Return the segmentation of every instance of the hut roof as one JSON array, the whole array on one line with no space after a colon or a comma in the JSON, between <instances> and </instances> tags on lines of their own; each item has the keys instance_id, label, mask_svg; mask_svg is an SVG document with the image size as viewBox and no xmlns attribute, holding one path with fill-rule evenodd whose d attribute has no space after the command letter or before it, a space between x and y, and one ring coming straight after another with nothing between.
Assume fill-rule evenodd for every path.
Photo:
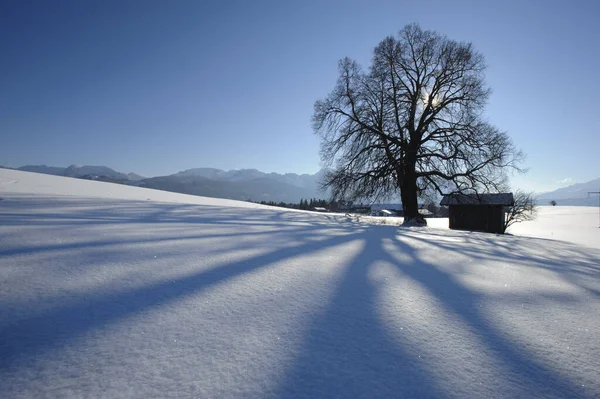
<instances>
[{"instance_id":1,"label":"hut roof","mask_svg":"<svg viewBox=\"0 0 600 399\"><path fill-rule=\"evenodd\" d=\"M496 194L459 194L445 195L440 203L441 206L458 205L489 205L510 206L514 205L514 198L512 193L498 193Z\"/></svg>"}]
</instances>

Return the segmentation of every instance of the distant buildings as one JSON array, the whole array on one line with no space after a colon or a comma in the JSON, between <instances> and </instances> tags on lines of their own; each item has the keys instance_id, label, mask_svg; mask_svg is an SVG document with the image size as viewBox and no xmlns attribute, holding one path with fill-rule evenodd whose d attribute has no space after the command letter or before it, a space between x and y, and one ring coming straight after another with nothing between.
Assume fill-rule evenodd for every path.
<instances>
[{"instance_id":1,"label":"distant buildings","mask_svg":"<svg viewBox=\"0 0 600 399\"><path fill-rule=\"evenodd\" d=\"M403 207L401 203L379 203L370 205L370 212L372 215L387 216L403 216ZM385 210L391 213L388 215L379 215L380 212Z\"/></svg>"}]
</instances>

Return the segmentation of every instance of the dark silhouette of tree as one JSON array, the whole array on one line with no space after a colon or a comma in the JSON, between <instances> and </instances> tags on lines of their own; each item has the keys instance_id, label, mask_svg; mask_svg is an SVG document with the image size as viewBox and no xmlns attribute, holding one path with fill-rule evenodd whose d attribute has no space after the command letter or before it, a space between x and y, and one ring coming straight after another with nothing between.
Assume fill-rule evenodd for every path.
<instances>
[{"instance_id":1,"label":"dark silhouette of tree","mask_svg":"<svg viewBox=\"0 0 600 399\"><path fill-rule=\"evenodd\" d=\"M534 220L537 216L537 208L535 199L533 193L517 190L514 194L514 205L506 209L504 229L505 230L510 226L516 223Z\"/></svg>"},{"instance_id":2,"label":"dark silhouette of tree","mask_svg":"<svg viewBox=\"0 0 600 399\"><path fill-rule=\"evenodd\" d=\"M387 37L376 47L370 68L366 72L353 60L346 58L339 62L339 78L333 91L324 99L316 102L313 118L313 129L321 138L321 158L331 170L324 177L322 188L330 188L334 199L358 200L389 197L400 193L405 215L405 224L426 224L425 219L419 215L417 198L426 193L436 192L440 194L497 191L506 183L506 167L517 168L523 154L516 149L508 135L485 121L482 112L490 92L484 82L485 65L483 56L472 48L471 44L453 41L435 32L423 30L416 24L405 26L397 38Z\"/></svg>"}]
</instances>

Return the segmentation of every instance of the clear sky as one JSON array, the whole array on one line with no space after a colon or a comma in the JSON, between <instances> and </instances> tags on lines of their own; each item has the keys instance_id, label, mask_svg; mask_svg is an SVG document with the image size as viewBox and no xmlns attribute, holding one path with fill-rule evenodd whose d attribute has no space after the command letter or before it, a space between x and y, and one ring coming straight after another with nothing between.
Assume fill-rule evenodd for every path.
<instances>
[{"instance_id":1,"label":"clear sky","mask_svg":"<svg viewBox=\"0 0 600 399\"><path fill-rule=\"evenodd\" d=\"M328 94L337 79L337 61L347 55L367 67L376 43L413 21L460 41L471 41L488 62L487 82L494 91L486 112L491 122L508 133L527 154L528 175L514 177L515 186L541 191L600 177L600 1L349 1L293 1L73 0L5 0L0 3L0 165L44 164L63 167L72 164L106 165L120 171L152 176L168 174L193 167L254 168L267 172L315 173L319 168L319 142L309 126L314 102Z\"/></svg>"}]
</instances>

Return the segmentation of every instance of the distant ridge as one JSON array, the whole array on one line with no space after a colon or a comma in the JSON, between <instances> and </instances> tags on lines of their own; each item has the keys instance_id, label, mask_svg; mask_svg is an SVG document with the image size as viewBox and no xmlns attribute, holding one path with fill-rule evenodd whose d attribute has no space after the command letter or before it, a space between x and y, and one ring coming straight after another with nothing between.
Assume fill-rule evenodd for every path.
<instances>
[{"instance_id":1,"label":"distant ridge","mask_svg":"<svg viewBox=\"0 0 600 399\"><path fill-rule=\"evenodd\" d=\"M225 170L214 168L194 168L181 171L170 175L147 178L134 173L122 173L105 166L80 165L72 165L67 168L43 165L26 165L15 169L18 170L53 175L100 180L139 186L180 193L238 200L287 202L288 203L297 203L302 199L319 198L328 199L328 193L319 192L319 182L324 173L323 169L315 174L275 173L267 173L254 169L241 169ZM598 206L598 196L588 196L589 191L600 191L600 178L583 183L575 184L549 192L542 193L537 196L538 205L548 205L553 199L558 205L579 206Z\"/></svg>"},{"instance_id":2,"label":"distant ridge","mask_svg":"<svg viewBox=\"0 0 600 399\"><path fill-rule=\"evenodd\" d=\"M18 170L39 173L53 175L71 177L87 177L91 176L109 178L118 181L126 181L128 180L135 181L143 179L145 177L133 173L125 174L105 166L81 165L71 165L68 167L59 167L43 165L26 165L15 169Z\"/></svg>"},{"instance_id":3,"label":"distant ridge","mask_svg":"<svg viewBox=\"0 0 600 399\"><path fill-rule=\"evenodd\" d=\"M171 175L148 178L132 173L125 174L105 166L77 165L72 165L66 168L43 165L27 165L16 169L18 170L53 175L105 181L151 188L180 193L229 199L260 202L267 201L294 203L299 203L301 199L320 198L327 199L327 194L319 192L318 184L322 171L315 174L275 173L265 173L255 169L246 169L224 170L213 168L197 168L181 171Z\"/></svg>"},{"instance_id":4,"label":"distant ridge","mask_svg":"<svg viewBox=\"0 0 600 399\"><path fill-rule=\"evenodd\" d=\"M42 165L28 165L17 168L17 170L32 172L52 175L56 175L63 176L65 168Z\"/></svg>"},{"instance_id":5,"label":"distant ridge","mask_svg":"<svg viewBox=\"0 0 600 399\"><path fill-rule=\"evenodd\" d=\"M220 169L210 168L196 168L178 172L171 175L145 179L139 183L143 186L158 189L189 194L239 200L284 202L289 203L299 203L301 199L318 198L327 198L326 194L318 192L318 183L322 173L300 175L292 173L281 174L275 173L266 173L253 169L242 169L225 171Z\"/></svg>"},{"instance_id":6,"label":"distant ridge","mask_svg":"<svg viewBox=\"0 0 600 399\"><path fill-rule=\"evenodd\" d=\"M557 189L553 191L540 194L537 198L539 205L547 205L551 201L556 201L557 205L580 206L598 206L598 195L588 195L588 192L596 192L600 191L600 178L586 182L574 184L567 187Z\"/></svg>"}]
</instances>

